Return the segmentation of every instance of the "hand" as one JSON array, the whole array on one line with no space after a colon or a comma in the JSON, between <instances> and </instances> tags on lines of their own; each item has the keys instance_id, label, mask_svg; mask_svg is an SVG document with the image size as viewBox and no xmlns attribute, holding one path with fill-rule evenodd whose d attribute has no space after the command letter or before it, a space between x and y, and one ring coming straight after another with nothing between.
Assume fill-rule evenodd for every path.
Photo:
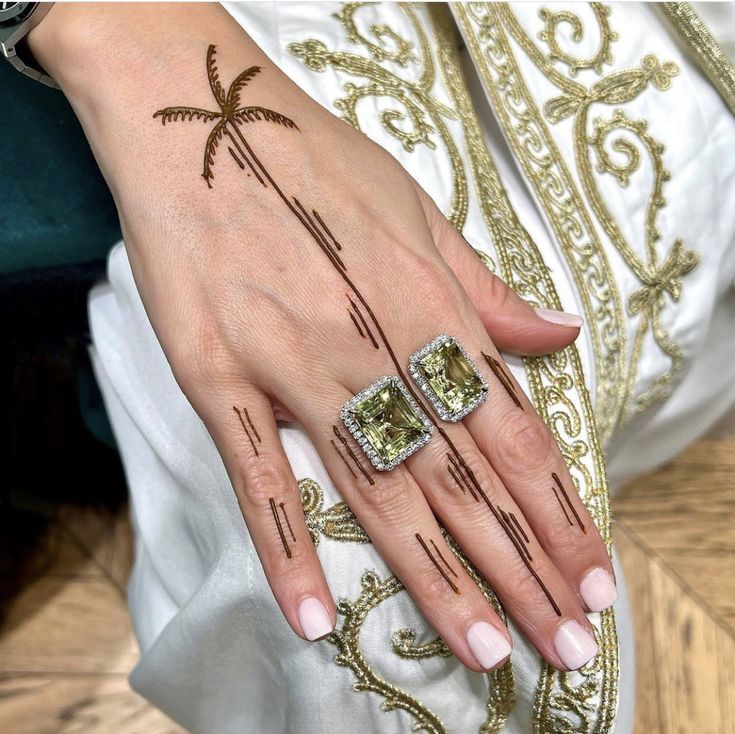
<instances>
[{"instance_id":1,"label":"hand","mask_svg":"<svg viewBox=\"0 0 735 734\"><path fill-rule=\"evenodd\" d=\"M578 496L554 440L504 365L498 349L534 354L560 349L577 337L579 322L565 314L536 314L489 271L421 189L385 151L317 105L277 69L219 6L56 5L30 37L39 62L58 80L74 106L116 200L133 273L149 317L180 386L208 428L223 459L273 593L293 630L307 640L322 637L335 627L335 607L304 521L297 484L279 440L276 417L292 417L305 427L337 488L427 619L461 661L474 670L494 669L511 653L508 632L444 541L437 517L492 586L517 624L551 664L562 669L580 667L597 649L582 604L597 611L614 600L612 568L601 538ZM391 472L376 472L338 417L345 401L383 375L399 375L422 401L437 427L429 443ZM435 415L407 373L408 356L442 332L456 338L470 354L489 385L488 399L459 423L444 422ZM126 55L115 53L120 35L126 38Z\"/></svg>"}]
</instances>

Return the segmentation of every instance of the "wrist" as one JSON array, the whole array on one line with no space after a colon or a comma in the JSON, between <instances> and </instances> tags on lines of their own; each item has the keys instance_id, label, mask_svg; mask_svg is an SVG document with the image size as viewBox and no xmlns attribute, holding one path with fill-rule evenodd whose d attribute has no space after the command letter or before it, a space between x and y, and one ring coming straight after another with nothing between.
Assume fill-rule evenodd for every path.
<instances>
[{"instance_id":1,"label":"wrist","mask_svg":"<svg viewBox=\"0 0 735 734\"><path fill-rule=\"evenodd\" d=\"M196 42L207 44L212 38L239 36L239 41L247 37L218 3L72 3L55 3L44 19L27 37L29 48L38 62L57 82L73 104L94 100L104 91L109 97L146 84L155 84L159 76L162 83L171 83L165 76L170 72L175 73L175 67Z\"/></svg>"}]
</instances>

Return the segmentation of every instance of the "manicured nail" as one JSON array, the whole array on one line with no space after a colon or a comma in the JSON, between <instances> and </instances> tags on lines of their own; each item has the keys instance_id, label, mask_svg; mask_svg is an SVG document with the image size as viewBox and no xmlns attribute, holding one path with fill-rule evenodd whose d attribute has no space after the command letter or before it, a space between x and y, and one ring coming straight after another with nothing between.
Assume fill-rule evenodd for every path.
<instances>
[{"instance_id":1,"label":"manicured nail","mask_svg":"<svg viewBox=\"0 0 735 734\"><path fill-rule=\"evenodd\" d=\"M473 624L467 632L467 642L475 658L482 668L489 670L511 654L511 645L505 636L496 628L488 622L481 621Z\"/></svg>"},{"instance_id":2,"label":"manicured nail","mask_svg":"<svg viewBox=\"0 0 735 734\"><path fill-rule=\"evenodd\" d=\"M313 641L324 637L333 631L333 623L324 605L317 598L311 597L307 597L301 603L298 610L298 617L304 634L308 640Z\"/></svg>"},{"instance_id":3,"label":"manicured nail","mask_svg":"<svg viewBox=\"0 0 735 734\"><path fill-rule=\"evenodd\" d=\"M598 653L598 646L593 636L589 633L575 620L568 620L559 627L555 636L555 648L563 664L570 670L578 669L591 660Z\"/></svg>"},{"instance_id":4,"label":"manicured nail","mask_svg":"<svg viewBox=\"0 0 735 734\"><path fill-rule=\"evenodd\" d=\"M608 608L617 600L617 591L615 583L612 577L608 571L600 567L598 567L589 572L583 579L580 585L580 593L588 609L593 612L598 612Z\"/></svg>"},{"instance_id":5,"label":"manicured nail","mask_svg":"<svg viewBox=\"0 0 735 734\"><path fill-rule=\"evenodd\" d=\"M577 328L581 328L584 322L581 316L561 311L542 308L536 308L535 311L539 317L551 323L568 327Z\"/></svg>"}]
</instances>

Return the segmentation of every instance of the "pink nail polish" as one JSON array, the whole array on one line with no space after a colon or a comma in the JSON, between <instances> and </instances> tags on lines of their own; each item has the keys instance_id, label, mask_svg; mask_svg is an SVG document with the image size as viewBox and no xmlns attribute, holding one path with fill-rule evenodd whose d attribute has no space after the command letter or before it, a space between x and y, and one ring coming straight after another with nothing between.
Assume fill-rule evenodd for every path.
<instances>
[{"instance_id":1,"label":"pink nail polish","mask_svg":"<svg viewBox=\"0 0 735 734\"><path fill-rule=\"evenodd\" d=\"M593 636L589 633L575 620L568 620L561 625L556 632L554 640L556 651L563 664L570 670L578 669L590 661L598 653L598 646Z\"/></svg>"},{"instance_id":2,"label":"pink nail polish","mask_svg":"<svg viewBox=\"0 0 735 734\"><path fill-rule=\"evenodd\" d=\"M609 572L601 567L598 567L589 572L583 579L580 585L580 593L589 611L598 612L608 608L617 600L617 591L615 583Z\"/></svg>"},{"instance_id":3,"label":"pink nail polish","mask_svg":"<svg viewBox=\"0 0 735 734\"><path fill-rule=\"evenodd\" d=\"M324 637L333 631L333 623L324 605L316 597L307 597L300 604L298 610L298 616L304 635L308 640L313 641Z\"/></svg>"},{"instance_id":4,"label":"pink nail polish","mask_svg":"<svg viewBox=\"0 0 735 734\"><path fill-rule=\"evenodd\" d=\"M541 308L534 309L539 317L551 323L572 328L578 328L582 327L584 322L581 316L561 311Z\"/></svg>"},{"instance_id":5,"label":"pink nail polish","mask_svg":"<svg viewBox=\"0 0 735 734\"><path fill-rule=\"evenodd\" d=\"M481 621L473 624L467 632L467 642L469 647L480 666L487 670L491 669L511 653L511 645L503 633L488 622Z\"/></svg>"}]
</instances>

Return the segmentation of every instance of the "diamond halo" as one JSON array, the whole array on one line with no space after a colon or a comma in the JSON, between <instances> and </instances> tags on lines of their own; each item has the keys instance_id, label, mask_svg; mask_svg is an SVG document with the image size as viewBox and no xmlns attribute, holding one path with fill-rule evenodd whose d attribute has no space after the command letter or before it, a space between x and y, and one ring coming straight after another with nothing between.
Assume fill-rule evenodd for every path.
<instances>
[{"instance_id":1,"label":"diamond halo","mask_svg":"<svg viewBox=\"0 0 735 734\"><path fill-rule=\"evenodd\" d=\"M441 334L415 352L409 359L409 372L416 383L430 402L437 413L443 420L456 423L488 399L488 384L465 349L455 338L445 334ZM434 353L447 346L456 348L460 355L459 359L465 361L467 366L473 371L479 386L474 391L474 395L454 410L448 407L444 399L437 393L429 380L421 369L421 362Z\"/></svg>"},{"instance_id":2,"label":"diamond halo","mask_svg":"<svg viewBox=\"0 0 735 734\"><path fill-rule=\"evenodd\" d=\"M396 376L388 375L379 379L352 397L345 403L340 412L340 417L345 426L359 445L376 470L389 472L430 441L434 426L411 394L401 379ZM365 421L358 417L359 411L371 400L387 388L395 392L388 394L389 399L393 399L395 407L411 410L410 418L415 420L414 428L417 435L398 451L392 453L384 447L375 445L366 434L364 429ZM397 437L402 438L396 429ZM405 405L399 405L402 400ZM365 427L370 428L369 423Z\"/></svg>"}]
</instances>

